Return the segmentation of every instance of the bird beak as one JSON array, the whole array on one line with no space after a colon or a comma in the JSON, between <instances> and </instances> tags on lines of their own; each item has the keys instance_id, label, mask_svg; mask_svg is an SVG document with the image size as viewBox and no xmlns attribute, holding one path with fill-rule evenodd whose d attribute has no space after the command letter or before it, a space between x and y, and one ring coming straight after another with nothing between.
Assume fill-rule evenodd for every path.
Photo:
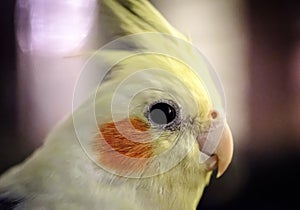
<instances>
[{"instance_id":1,"label":"bird beak","mask_svg":"<svg viewBox=\"0 0 300 210\"><path fill-rule=\"evenodd\" d=\"M209 155L209 157L206 161L209 170L214 170L212 169L218 168L217 178L218 178L222 175L223 175L226 170L231 162L233 153L233 140L232 136L231 131L227 123L225 122L224 128L219 142L217 146L212 155ZM201 151L205 154L208 154L203 151L202 151L204 143L203 138L198 138L198 143Z\"/></svg>"},{"instance_id":2,"label":"bird beak","mask_svg":"<svg viewBox=\"0 0 300 210\"><path fill-rule=\"evenodd\" d=\"M218 146L217 147L214 154L216 155L217 159L217 165L218 169L217 178L219 178L226 170L231 162L233 154L233 140L232 136L231 131L227 123L225 123L224 129Z\"/></svg>"}]
</instances>

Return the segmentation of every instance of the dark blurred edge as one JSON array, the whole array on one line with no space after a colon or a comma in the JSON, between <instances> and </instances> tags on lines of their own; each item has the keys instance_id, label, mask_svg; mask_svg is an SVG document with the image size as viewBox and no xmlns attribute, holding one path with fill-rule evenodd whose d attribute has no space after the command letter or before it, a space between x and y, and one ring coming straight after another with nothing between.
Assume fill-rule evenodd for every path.
<instances>
[{"instance_id":1,"label":"dark blurred edge","mask_svg":"<svg viewBox=\"0 0 300 210\"><path fill-rule=\"evenodd\" d=\"M299 125L292 125L296 122L291 120L294 116L290 106L297 97L290 82L294 72L291 63L293 54L299 46L300 36L300 1L283 1L275 0L271 1L251 0L246 0L245 5L249 43L248 56L250 87L248 106L250 119L249 128L250 132L246 139L236 140L247 142L243 149L235 153L234 160L226 174L219 180L213 178L197 209L206 210L293 210L300 209L299 195L300 183L300 170L299 131Z\"/></svg>"},{"instance_id":2,"label":"dark blurred edge","mask_svg":"<svg viewBox=\"0 0 300 210\"><path fill-rule=\"evenodd\" d=\"M0 25L1 29L0 42L0 61L1 65L0 90L0 157L0 173L2 172L11 166L21 161L26 155L20 144L21 137L18 133L18 111L17 88L17 75L15 31L14 24L15 21L14 12L16 0L0 0Z\"/></svg>"},{"instance_id":3,"label":"dark blurred edge","mask_svg":"<svg viewBox=\"0 0 300 210\"><path fill-rule=\"evenodd\" d=\"M207 188L197 209L202 210L298 210L300 206L299 199L299 195L300 159L300 153L279 153L266 157L263 155L259 155L255 157L250 152L242 158L238 160L239 166L234 162L224 176L219 179L212 178L211 182ZM233 188L237 188L237 192L232 193Z\"/></svg>"}]
</instances>

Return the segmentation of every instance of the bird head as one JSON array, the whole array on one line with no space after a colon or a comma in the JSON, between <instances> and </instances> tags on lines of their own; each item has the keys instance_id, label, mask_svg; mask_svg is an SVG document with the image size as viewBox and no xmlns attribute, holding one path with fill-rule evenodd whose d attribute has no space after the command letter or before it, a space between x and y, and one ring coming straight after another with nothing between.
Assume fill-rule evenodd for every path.
<instances>
[{"instance_id":1,"label":"bird head","mask_svg":"<svg viewBox=\"0 0 300 210\"><path fill-rule=\"evenodd\" d=\"M230 163L232 152L232 141L230 131L224 119L219 115L220 111L214 109L213 101L204 83L196 72L189 67L189 65L175 58L164 55L138 53L120 61L111 68L108 75L104 77L104 81L99 87L96 93L96 102L95 110L99 132L94 143L98 163L103 167L117 174L135 176L151 176L168 171L184 160L185 168L187 163L194 168L207 164L205 168L208 172L217 167L219 168L218 177L222 174ZM209 145L208 135L216 131L215 124L224 126L224 134L212 142L217 146L207 153L201 151L206 141ZM208 156L201 156L201 152ZM157 36L155 33L150 36Z\"/></svg>"},{"instance_id":2,"label":"bird head","mask_svg":"<svg viewBox=\"0 0 300 210\"><path fill-rule=\"evenodd\" d=\"M151 189L157 192L161 189L175 190L177 181L187 194L195 192L191 197L192 206L196 206L204 187L208 182L212 170L218 168L218 177L224 173L231 161L233 150L232 135L226 120L223 90L217 77L203 55L192 45L191 41L170 25L148 1L132 1L103 0L100 9L102 13L102 27L104 35L110 42L96 52L87 63L82 74L84 78L95 79L94 91L91 97L72 115L77 135L87 153L99 167L109 174L107 182L112 183L118 177L125 177L128 183L131 177L140 179L138 188ZM80 89L80 79L76 89Z\"/></svg>"}]
</instances>

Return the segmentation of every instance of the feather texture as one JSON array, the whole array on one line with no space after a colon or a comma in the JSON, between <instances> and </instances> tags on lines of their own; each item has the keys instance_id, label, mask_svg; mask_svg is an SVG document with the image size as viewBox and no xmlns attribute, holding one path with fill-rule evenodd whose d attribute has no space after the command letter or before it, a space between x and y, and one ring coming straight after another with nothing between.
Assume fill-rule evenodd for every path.
<instances>
[{"instance_id":1,"label":"feather texture","mask_svg":"<svg viewBox=\"0 0 300 210\"><path fill-rule=\"evenodd\" d=\"M100 0L100 20L103 27L101 35L106 37L108 41L110 41L120 37L132 34L136 34L148 32L156 32L168 34L184 40L188 41L186 37L176 29L168 23L168 22L151 4L148 0Z\"/></svg>"}]
</instances>

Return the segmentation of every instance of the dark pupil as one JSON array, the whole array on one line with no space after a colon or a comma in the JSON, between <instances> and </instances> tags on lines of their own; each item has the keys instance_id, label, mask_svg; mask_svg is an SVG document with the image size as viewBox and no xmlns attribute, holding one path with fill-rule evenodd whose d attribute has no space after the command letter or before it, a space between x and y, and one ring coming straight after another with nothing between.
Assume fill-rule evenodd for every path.
<instances>
[{"instance_id":1,"label":"dark pupil","mask_svg":"<svg viewBox=\"0 0 300 210\"><path fill-rule=\"evenodd\" d=\"M161 125L167 124L171 122L175 119L176 115L176 112L174 108L170 105L166 103L157 103L151 107L149 115L151 120L155 123Z\"/></svg>"}]
</instances>

